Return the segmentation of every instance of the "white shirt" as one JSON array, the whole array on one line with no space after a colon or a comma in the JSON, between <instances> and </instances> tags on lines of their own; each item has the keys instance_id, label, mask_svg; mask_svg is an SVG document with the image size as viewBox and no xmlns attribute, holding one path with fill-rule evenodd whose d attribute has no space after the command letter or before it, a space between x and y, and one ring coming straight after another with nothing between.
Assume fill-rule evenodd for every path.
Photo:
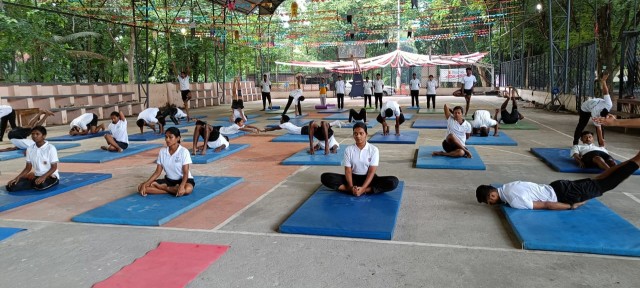
<instances>
[{"instance_id":1,"label":"white shirt","mask_svg":"<svg viewBox=\"0 0 640 288\"><path fill-rule=\"evenodd\" d=\"M387 101L387 102L383 104L380 111L380 115L383 117L386 117L385 112L389 108L393 110L394 116L398 117L400 114L401 113L399 105L396 101Z\"/></svg>"},{"instance_id":2,"label":"white shirt","mask_svg":"<svg viewBox=\"0 0 640 288\"><path fill-rule=\"evenodd\" d=\"M126 119L124 120L118 120L117 124L110 123L108 127L114 139L117 141L129 144L127 129L127 123Z\"/></svg>"},{"instance_id":3,"label":"white shirt","mask_svg":"<svg viewBox=\"0 0 640 288\"><path fill-rule=\"evenodd\" d=\"M262 92L267 93L271 92L270 91L270 88L271 82L268 80L262 82Z\"/></svg>"},{"instance_id":4,"label":"white shirt","mask_svg":"<svg viewBox=\"0 0 640 288\"><path fill-rule=\"evenodd\" d=\"M156 123L159 121L156 117L157 113L159 112L159 108L148 108L140 112L137 118L138 120L140 119L144 120L147 124L152 123Z\"/></svg>"},{"instance_id":5,"label":"white shirt","mask_svg":"<svg viewBox=\"0 0 640 288\"><path fill-rule=\"evenodd\" d=\"M226 145L225 146L224 150L229 149L229 143L223 135L219 135L218 139L214 141L209 141L207 142L207 146L211 149L215 149L222 146L222 145Z\"/></svg>"},{"instance_id":6,"label":"white shirt","mask_svg":"<svg viewBox=\"0 0 640 288\"><path fill-rule=\"evenodd\" d=\"M84 113L78 117L73 120L70 124L70 128L78 127L83 130L88 130L87 126L93 119L93 113Z\"/></svg>"},{"instance_id":7,"label":"white shirt","mask_svg":"<svg viewBox=\"0 0 640 288\"><path fill-rule=\"evenodd\" d=\"M328 145L330 149L335 146L337 146L337 148L339 148L339 144L337 140L335 138L333 134L329 139L328 141ZM320 148L321 149L325 149L325 141L320 141L319 139L318 144Z\"/></svg>"},{"instance_id":8,"label":"white shirt","mask_svg":"<svg viewBox=\"0 0 640 288\"><path fill-rule=\"evenodd\" d=\"M239 109L233 109L233 118L235 122L235 119L240 118L244 119L245 121L247 120L246 117L245 117L243 112Z\"/></svg>"},{"instance_id":9,"label":"white shirt","mask_svg":"<svg viewBox=\"0 0 640 288\"><path fill-rule=\"evenodd\" d=\"M411 80L410 81L410 90L419 90L420 86L420 80L418 79L413 79Z\"/></svg>"},{"instance_id":10,"label":"white shirt","mask_svg":"<svg viewBox=\"0 0 640 288\"><path fill-rule=\"evenodd\" d=\"M38 147L35 143L27 148L26 155L26 162L31 164L34 170L35 176L39 177L45 175L51 168L51 163L58 163L59 161L56 148L52 144L51 146L46 140L43 146ZM52 175L54 177L59 179L59 174L57 169Z\"/></svg>"},{"instance_id":11,"label":"white shirt","mask_svg":"<svg viewBox=\"0 0 640 288\"><path fill-rule=\"evenodd\" d=\"M426 83L427 93L425 94L430 95L435 95L436 93L436 88L438 88L438 84L436 80L428 80Z\"/></svg>"},{"instance_id":12,"label":"white shirt","mask_svg":"<svg viewBox=\"0 0 640 288\"><path fill-rule=\"evenodd\" d=\"M21 150L25 150L29 147L35 144L35 142L31 139L10 139L10 142L16 147Z\"/></svg>"},{"instance_id":13,"label":"white shirt","mask_svg":"<svg viewBox=\"0 0 640 288\"><path fill-rule=\"evenodd\" d=\"M278 126L282 129L287 130L288 133L293 134L300 135L301 133L302 128L293 124L289 122L286 122L281 124Z\"/></svg>"},{"instance_id":14,"label":"white shirt","mask_svg":"<svg viewBox=\"0 0 640 288\"><path fill-rule=\"evenodd\" d=\"M557 197L554 190L550 185L519 181L516 181L505 184L501 187L497 188L500 198L514 208L519 209L533 209L533 201L557 202Z\"/></svg>"},{"instance_id":15,"label":"white shirt","mask_svg":"<svg viewBox=\"0 0 640 288\"><path fill-rule=\"evenodd\" d=\"M1 118L9 114L13 111L13 108L11 106L5 105L0 105L0 118Z\"/></svg>"},{"instance_id":16,"label":"white shirt","mask_svg":"<svg viewBox=\"0 0 640 288\"><path fill-rule=\"evenodd\" d=\"M351 167L353 174L360 175L366 175L370 166L378 166L379 162L379 152L378 148L371 144L367 142L361 151L355 144L349 146L345 149L343 161L343 166L347 167Z\"/></svg>"},{"instance_id":17,"label":"white shirt","mask_svg":"<svg viewBox=\"0 0 640 288\"><path fill-rule=\"evenodd\" d=\"M180 145L177 150L171 156L169 152L169 147L165 147L160 150L156 163L162 166L166 174L167 178L174 180L182 180L183 174L182 169L184 165L192 164L192 162L189 150ZM193 178L189 170L188 178Z\"/></svg>"},{"instance_id":18,"label":"white shirt","mask_svg":"<svg viewBox=\"0 0 640 288\"><path fill-rule=\"evenodd\" d=\"M473 128L490 127L497 125L497 121L491 118L490 112L486 110L476 110L474 113L474 120L471 121L471 125Z\"/></svg>"},{"instance_id":19,"label":"white shirt","mask_svg":"<svg viewBox=\"0 0 640 288\"><path fill-rule=\"evenodd\" d=\"M463 77L461 82L464 83L464 89L468 90L472 89L474 85L477 81L475 76L473 75L469 75L471 76L465 76Z\"/></svg>"},{"instance_id":20,"label":"white shirt","mask_svg":"<svg viewBox=\"0 0 640 288\"><path fill-rule=\"evenodd\" d=\"M289 95L291 97L293 97L293 104L296 105L297 105L299 98L304 95L303 94L302 89L296 89L292 91L291 91Z\"/></svg>"},{"instance_id":21,"label":"white shirt","mask_svg":"<svg viewBox=\"0 0 640 288\"><path fill-rule=\"evenodd\" d=\"M345 84L344 80L339 80L335 82L336 92L338 94L345 94Z\"/></svg>"},{"instance_id":22,"label":"white shirt","mask_svg":"<svg viewBox=\"0 0 640 288\"><path fill-rule=\"evenodd\" d=\"M182 109L176 108L177 109L177 113L176 113L175 117L179 119L182 118L186 118L187 116L188 115L181 110Z\"/></svg>"},{"instance_id":23,"label":"white shirt","mask_svg":"<svg viewBox=\"0 0 640 288\"><path fill-rule=\"evenodd\" d=\"M582 112L590 112L592 117L592 123L596 126L600 126L600 124L593 122L593 117L600 117L600 112L604 109L611 110L612 106L612 102L611 98L609 94L603 96L603 98L598 98L590 99L582 103L581 108Z\"/></svg>"},{"instance_id":24,"label":"white shirt","mask_svg":"<svg viewBox=\"0 0 640 288\"><path fill-rule=\"evenodd\" d=\"M178 76L178 80L180 85L180 89L181 91L190 90L189 79L190 79L189 76L185 76L183 79L181 76Z\"/></svg>"},{"instance_id":25,"label":"white shirt","mask_svg":"<svg viewBox=\"0 0 640 288\"><path fill-rule=\"evenodd\" d=\"M582 156L587 153L593 151L600 151L604 152L608 154L608 152L605 147L601 147L592 143L593 144L582 144L574 145L571 150L570 157L571 157L576 153Z\"/></svg>"},{"instance_id":26,"label":"white shirt","mask_svg":"<svg viewBox=\"0 0 640 288\"><path fill-rule=\"evenodd\" d=\"M363 83L364 93L366 95L372 95L372 90L373 86L372 82L368 81L364 81Z\"/></svg>"},{"instance_id":27,"label":"white shirt","mask_svg":"<svg viewBox=\"0 0 640 288\"><path fill-rule=\"evenodd\" d=\"M373 80L374 93L383 93L383 87L384 85L382 80Z\"/></svg>"},{"instance_id":28,"label":"white shirt","mask_svg":"<svg viewBox=\"0 0 640 288\"><path fill-rule=\"evenodd\" d=\"M450 116L448 120L447 121L447 135L452 134L464 145L465 145L466 141L466 134L471 133L472 129L472 128L469 122L465 120L462 124L460 124L455 120L453 116Z\"/></svg>"},{"instance_id":29,"label":"white shirt","mask_svg":"<svg viewBox=\"0 0 640 288\"><path fill-rule=\"evenodd\" d=\"M219 131L221 134L230 135L238 133L241 130L239 129L244 127L245 126L241 127L235 123L230 126L226 126L220 127Z\"/></svg>"}]
</instances>

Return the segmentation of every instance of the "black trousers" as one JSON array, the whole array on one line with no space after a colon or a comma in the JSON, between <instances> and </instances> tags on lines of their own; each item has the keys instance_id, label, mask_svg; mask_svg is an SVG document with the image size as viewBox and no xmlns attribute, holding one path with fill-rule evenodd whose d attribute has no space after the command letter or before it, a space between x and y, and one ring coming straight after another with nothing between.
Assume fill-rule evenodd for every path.
<instances>
[{"instance_id":1,"label":"black trousers","mask_svg":"<svg viewBox=\"0 0 640 288\"><path fill-rule=\"evenodd\" d=\"M635 172L639 168L638 164L632 161L628 161L612 173L605 178L601 179L593 179L589 178L572 181L566 180L558 180L549 184L554 190L559 202L568 204L572 204L585 201L600 196L604 193L613 189Z\"/></svg>"},{"instance_id":2,"label":"black trousers","mask_svg":"<svg viewBox=\"0 0 640 288\"><path fill-rule=\"evenodd\" d=\"M58 184L59 184L59 179L54 177L48 177L43 183L39 184L35 184L35 179L31 180L23 178L18 181L15 185L11 186L6 185L6 190L10 192L24 191L33 189L36 190L45 190L50 188Z\"/></svg>"},{"instance_id":3,"label":"black trousers","mask_svg":"<svg viewBox=\"0 0 640 288\"><path fill-rule=\"evenodd\" d=\"M287 103L282 114L283 115L285 115L290 107L293 101L294 101L294 97L289 96ZM299 99L297 104L296 102L298 113L300 115L302 115L301 108L301 102Z\"/></svg>"},{"instance_id":4,"label":"black trousers","mask_svg":"<svg viewBox=\"0 0 640 288\"><path fill-rule=\"evenodd\" d=\"M267 98L268 99L269 105L270 108L272 105L271 99L271 95L270 92L262 92L262 95L263 109L266 109Z\"/></svg>"},{"instance_id":5,"label":"black trousers","mask_svg":"<svg viewBox=\"0 0 640 288\"><path fill-rule=\"evenodd\" d=\"M370 184L370 186L374 194L387 192L394 190L397 186L399 182L398 178L394 176L380 176L374 175L374 176ZM333 173L323 173L321 176L321 183L325 186L331 189L338 190L339 186L344 185L348 185L345 175L341 174ZM353 185L358 186L362 186L366 180L367 175L362 175L352 174L352 179ZM351 194L351 192L339 191L344 193Z\"/></svg>"},{"instance_id":6,"label":"black trousers","mask_svg":"<svg viewBox=\"0 0 640 288\"><path fill-rule=\"evenodd\" d=\"M343 109L344 107L344 97L345 95L341 93L338 93L336 94L337 98L337 108L339 109Z\"/></svg>"},{"instance_id":7,"label":"black trousers","mask_svg":"<svg viewBox=\"0 0 640 288\"><path fill-rule=\"evenodd\" d=\"M2 141L6 130L7 128L7 124L8 122L13 130L17 127L15 120L16 120L16 115L15 110L13 110L8 114L0 118L0 141Z\"/></svg>"},{"instance_id":8,"label":"black trousers","mask_svg":"<svg viewBox=\"0 0 640 288\"><path fill-rule=\"evenodd\" d=\"M581 136L582 131L585 129L588 123L591 118L591 113L589 112L585 112L581 110L579 114L579 121L574 132L574 134L573 145L577 145ZM604 129L602 132L604 138Z\"/></svg>"},{"instance_id":9,"label":"black trousers","mask_svg":"<svg viewBox=\"0 0 640 288\"><path fill-rule=\"evenodd\" d=\"M379 107L382 108L382 99L383 93L374 93L375 108L377 109L378 107L378 101L379 103Z\"/></svg>"},{"instance_id":10,"label":"black trousers","mask_svg":"<svg viewBox=\"0 0 640 288\"><path fill-rule=\"evenodd\" d=\"M431 108L430 103L430 101L432 101L432 105L434 109L436 108L435 105L436 107L435 103L435 99L436 95L431 95L427 94L426 96L427 100L427 108L429 109Z\"/></svg>"},{"instance_id":11,"label":"black trousers","mask_svg":"<svg viewBox=\"0 0 640 288\"><path fill-rule=\"evenodd\" d=\"M367 100L369 104L369 107L372 107L372 95L370 94L364 94L364 103L365 109L367 105Z\"/></svg>"},{"instance_id":12,"label":"black trousers","mask_svg":"<svg viewBox=\"0 0 640 288\"><path fill-rule=\"evenodd\" d=\"M419 107L419 90L410 90L411 102L412 103L411 106L414 107ZM415 104L414 106L414 102L415 100Z\"/></svg>"},{"instance_id":13,"label":"black trousers","mask_svg":"<svg viewBox=\"0 0 640 288\"><path fill-rule=\"evenodd\" d=\"M380 114L378 112L378 115L376 119L379 123L382 123L386 121L386 117L384 117ZM399 121L398 122L400 125L404 123L405 122L405 118L403 113L402 113L397 117L399 117L398 119Z\"/></svg>"},{"instance_id":14,"label":"black trousers","mask_svg":"<svg viewBox=\"0 0 640 288\"><path fill-rule=\"evenodd\" d=\"M367 116L366 111L363 107L362 109L361 107L360 112L356 112L356 110L354 109L350 109L349 112L349 122L351 122L354 120L361 120L365 122L367 122Z\"/></svg>"}]
</instances>

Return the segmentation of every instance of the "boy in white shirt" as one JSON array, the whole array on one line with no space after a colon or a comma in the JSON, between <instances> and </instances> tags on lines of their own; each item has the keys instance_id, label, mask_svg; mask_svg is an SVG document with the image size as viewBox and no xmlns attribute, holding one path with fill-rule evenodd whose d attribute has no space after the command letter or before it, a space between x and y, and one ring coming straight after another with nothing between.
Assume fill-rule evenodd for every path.
<instances>
[{"instance_id":1,"label":"boy in white shirt","mask_svg":"<svg viewBox=\"0 0 640 288\"><path fill-rule=\"evenodd\" d=\"M416 73L413 73L412 77L413 77L410 81L410 86L411 106L419 108L420 107L419 102L419 98L420 80L416 78ZM414 106L414 102L415 100L415 104Z\"/></svg>"},{"instance_id":2,"label":"boy in white shirt","mask_svg":"<svg viewBox=\"0 0 640 288\"><path fill-rule=\"evenodd\" d=\"M442 144L444 151L434 151L431 155L436 156L461 157L472 158L470 151L465 147L466 140L470 137L472 130L471 126L468 121L465 120L463 116L463 108L459 106L454 107L452 112L450 111L446 103L444 106L445 117L447 120L447 135L443 141Z\"/></svg>"},{"instance_id":3,"label":"boy in white shirt","mask_svg":"<svg viewBox=\"0 0 640 288\"><path fill-rule=\"evenodd\" d=\"M338 80L335 83L336 90L337 106L338 109L343 109L344 107L345 86L345 83L343 79L342 81L342 76L338 76Z\"/></svg>"},{"instance_id":4,"label":"boy in white shirt","mask_svg":"<svg viewBox=\"0 0 640 288\"><path fill-rule=\"evenodd\" d=\"M313 121L307 125L300 127L290 122L290 117L286 115L282 115L279 126L272 127L267 127L263 130L266 132L284 129L290 134L299 135L309 135L309 140L310 148L309 152L313 155L316 150L324 149L326 154L331 153L336 153L339 148L339 144L334 136L334 132L331 127L337 125L341 126L341 122L338 120L328 123L321 121L319 125ZM314 144L314 138L319 140L318 144Z\"/></svg>"},{"instance_id":5,"label":"boy in white shirt","mask_svg":"<svg viewBox=\"0 0 640 288\"><path fill-rule=\"evenodd\" d=\"M7 191L12 192L28 190L32 189L39 190L45 190L51 188L59 183L58 162L59 162L56 148L45 141L47 133L46 129L42 126L36 126L31 129L31 137L35 144L27 148L26 153L26 166L15 178L9 181L6 187Z\"/></svg>"},{"instance_id":6,"label":"boy in white shirt","mask_svg":"<svg viewBox=\"0 0 640 288\"><path fill-rule=\"evenodd\" d=\"M470 106L470 100L473 93L474 87L477 81L475 76L471 74L473 73L471 68L466 68L466 76L463 77L461 82L463 85L463 91L466 103L466 109L464 117L465 116L466 116L469 110Z\"/></svg>"},{"instance_id":7,"label":"boy in white shirt","mask_svg":"<svg viewBox=\"0 0 640 288\"><path fill-rule=\"evenodd\" d=\"M71 121L69 135L73 136L77 135L81 135L94 134L105 130L104 124L98 125L98 116L94 113L85 113Z\"/></svg>"},{"instance_id":8,"label":"boy in white shirt","mask_svg":"<svg viewBox=\"0 0 640 288\"><path fill-rule=\"evenodd\" d=\"M400 136L400 125L405 122L405 118L399 105L396 101L387 101L381 108L380 112L376 119L380 123L383 125L383 130L382 135L389 135L389 127L386 122L386 118L395 116L395 128L396 136Z\"/></svg>"},{"instance_id":9,"label":"boy in white shirt","mask_svg":"<svg viewBox=\"0 0 640 288\"><path fill-rule=\"evenodd\" d=\"M376 111L378 108L378 102L381 108L382 106L382 99L384 88L384 84L379 73L377 73L376 76L376 80L373 81L373 86L374 92L373 90L374 96L375 105Z\"/></svg>"},{"instance_id":10,"label":"boy in white shirt","mask_svg":"<svg viewBox=\"0 0 640 288\"><path fill-rule=\"evenodd\" d=\"M475 135L479 134L481 137L485 137L489 135L490 128L494 126L494 132L493 136L498 136L499 125L497 121L491 118L489 111L485 110L476 110L472 116L471 127L472 125L472 134ZM495 117L497 118L500 109L495 109Z\"/></svg>"},{"instance_id":11,"label":"boy in white shirt","mask_svg":"<svg viewBox=\"0 0 640 288\"><path fill-rule=\"evenodd\" d=\"M127 149L129 144L127 128L127 121L123 113L114 111L110 114L111 122L108 127L110 134L103 135L104 137L108 145L109 146L101 146L101 149L112 152L121 152L125 149Z\"/></svg>"},{"instance_id":12,"label":"boy in white shirt","mask_svg":"<svg viewBox=\"0 0 640 288\"><path fill-rule=\"evenodd\" d=\"M270 92L272 83L267 79L267 74L263 74L263 79L261 85L262 90L262 95L263 109L259 111L265 111L266 109L266 105L268 99L269 104L269 108L271 111L272 107L271 96Z\"/></svg>"},{"instance_id":13,"label":"boy in white shirt","mask_svg":"<svg viewBox=\"0 0 640 288\"><path fill-rule=\"evenodd\" d=\"M372 98L371 98L373 93L372 92L373 86L372 82L369 81L369 77L367 76L365 79L364 83L363 81L364 97L364 108L366 108L367 104L367 100L369 104L369 108L373 107L372 106Z\"/></svg>"},{"instance_id":14,"label":"boy in white shirt","mask_svg":"<svg viewBox=\"0 0 640 288\"><path fill-rule=\"evenodd\" d=\"M426 84L427 92L426 91L427 104L427 108L431 110L430 100L432 104L434 110L436 108L435 104L436 90L439 86L437 82L437 81L434 80L434 76L433 75L429 75L428 79L429 79Z\"/></svg>"},{"instance_id":15,"label":"boy in white shirt","mask_svg":"<svg viewBox=\"0 0 640 288\"><path fill-rule=\"evenodd\" d=\"M616 165L616 163L612 156L609 155L606 148L598 146L593 143L593 134L589 131L583 131L581 137L582 144L574 145L570 153L581 168L599 168L605 170Z\"/></svg>"}]
</instances>

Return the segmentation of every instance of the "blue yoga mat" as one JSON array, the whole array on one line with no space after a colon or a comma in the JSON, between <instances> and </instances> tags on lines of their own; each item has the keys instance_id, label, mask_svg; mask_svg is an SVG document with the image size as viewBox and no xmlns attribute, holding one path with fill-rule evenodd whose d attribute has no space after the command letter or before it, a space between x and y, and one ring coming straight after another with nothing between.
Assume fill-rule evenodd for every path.
<instances>
[{"instance_id":1,"label":"blue yoga mat","mask_svg":"<svg viewBox=\"0 0 640 288\"><path fill-rule=\"evenodd\" d=\"M217 121L212 123L209 125L216 126L230 126L232 123L228 121ZM257 121L253 119L249 119L243 123L246 125L250 125L256 123L257 123Z\"/></svg>"},{"instance_id":2,"label":"blue yoga mat","mask_svg":"<svg viewBox=\"0 0 640 288\"><path fill-rule=\"evenodd\" d=\"M264 109L265 113L269 114L273 114L282 113L278 110L280 110L280 106L278 105L273 105L271 110L270 108L269 110L268 106L265 110Z\"/></svg>"},{"instance_id":3,"label":"blue yoga mat","mask_svg":"<svg viewBox=\"0 0 640 288\"><path fill-rule=\"evenodd\" d=\"M405 118L405 120L411 120L413 118L413 114L407 113L403 113L403 114ZM393 116L386 119L387 120L395 120L396 118L397 117ZM376 116L377 118L377 115Z\"/></svg>"},{"instance_id":4,"label":"blue yoga mat","mask_svg":"<svg viewBox=\"0 0 640 288\"><path fill-rule=\"evenodd\" d=\"M10 237L19 232L26 230L27 229L19 228L14 228L4 227L0 227L0 241L1 241Z\"/></svg>"},{"instance_id":5,"label":"blue yoga mat","mask_svg":"<svg viewBox=\"0 0 640 288\"><path fill-rule=\"evenodd\" d=\"M223 177L195 176L194 179L196 184L193 192L189 195L178 197L169 194L151 195L144 197L136 193L119 199L76 216L71 219L76 222L108 224L133 225L138 226L159 226L202 204L207 201L224 192L243 181L242 177Z\"/></svg>"},{"instance_id":6,"label":"blue yoga mat","mask_svg":"<svg viewBox=\"0 0 640 288\"><path fill-rule=\"evenodd\" d=\"M49 141L75 141L93 138L98 137L102 137L109 132L105 131L100 131L100 132L92 134L82 135L70 136L72 135L64 135L52 137L47 137L46 140Z\"/></svg>"},{"instance_id":7,"label":"blue yoga mat","mask_svg":"<svg viewBox=\"0 0 640 288\"><path fill-rule=\"evenodd\" d=\"M52 188L43 191L31 190L15 192L6 192L4 184L0 189L0 212L15 208L24 205L66 192L111 178L112 174L94 173L78 173L60 172L60 183Z\"/></svg>"},{"instance_id":8,"label":"blue yoga mat","mask_svg":"<svg viewBox=\"0 0 640 288\"><path fill-rule=\"evenodd\" d=\"M493 136L493 132L489 132L489 136L483 137L479 135L473 135L466 141L466 145L484 145L505 146L517 146L517 142L510 137L504 132L499 132L498 136Z\"/></svg>"},{"instance_id":9,"label":"blue yoga mat","mask_svg":"<svg viewBox=\"0 0 640 288\"><path fill-rule=\"evenodd\" d=\"M289 134L283 134L272 139L271 142L299 142L308 143L309 141L309 135Z\"/></svg>"},{"instance_id":10,"label":"blue yoga mat","mask_svg":"<svg viewBox=\"0 0 640 288\"><path fill-rule=\"evenodd\" d=\"M119 159L163 146L164 145L158 144L150 144L130 144L128 148L123 150L124 151L120 153L116 152L112 152L99 149L80 153L66 156L59 159L61 163L102 163L110 161Z\"/></svg>"},{"instance_id":11,"label":"blue yoga mat","mask_svg":"<svg viewBox=\"0 0 640 288\"><path fill-rule=\"evenodd\" d=\"M348 123L343 123L340 128L347 128L352 129L356 122L352 122ZM372 128L376 127L379 123L378 122L374 120L373 122L367 122L367 128ZM334 126L333 128L335 128Z\"/></svg>"},{"instance_id":12,"label":"blue yoga mat","mask_svg":"<svg viewBox=\"0 0 640 288\"><path fill-rule=\"evenodd\" d=\"M337 153L334 154L324 155L324 149L317 151L316 150L314 155L308 154L308 148L305 148L286 159L281 162L282 165L306 165L329 166L340 166L342 161L344 157L344 149L338 149Z\"/></svg>"},{"instance_id":13,"label":"blue yoga mat","mask_svg":"<svg viewBox=\"0 0 640 288\"><path fill-rule=\"evenodd\" d=\"M440 120L436 120L421 119L414 121L413 125L410 127L415 128L437 129L446 129L447 127L447 120L442 119Z\"/></svg>"},{"instance_id":14,"label":"blue yoga mat","mask_svg":"<svg viewBox=\"0 0 640 288\"><path fill-rule=\"evenodd\" d=\"M194 126L196 122L192 121L193 122L182 121L177 125L170 121L168 121L165 126L165 130L171 127L181 128Z\"/></svg>"},{"instance_id":15,"label":"blue yoga mat","mask_svg":"<svg viewBox=\"0 0 640 288\"><path fill-rule=\"evenodd\" d=\"M291 120L295 119L299 119L308 116L308 113L302 113L302 115L299 115L297 116L293 114L285 114L290 117ZM280 120L282 115L278 115L276 116L272 116L267 118L267 120Z\"/></svg>"},{"instance_id":16,"label":"blue yoga mat","mask_svg":"<svg viewBox=\"0 0 640 288\"><path fill-rule=\"evenodd\" d=\"M473 158L469 159L464 157L456 158L444 156L432 156L432 152L437 151L442 151L442 146L420 146L418 152L416 162L416 168L433 169L446 169L469 170L486 170L486 167L474 147L467 146L467 148L471 153Z\"/></svg>"},{"instance_id":17,"label":"blue yoga mat","mask_svg":"<svg viewBox=\"0 0 640 288\"><path fill-rule=\"evenodd\" d=\"M418 106L408 106L410 107L406 107L403 109L414 110L420 110L420 107Z\"/></svg>"},{"instance_id":18,"label":"blue yoga mat","mask_svg":"<svg viewBox=\"0 0 640 288\"><path fill-rule=\"evenodd\" d=\"M219 152L214 152L214 149L208 149L205 155L196 154L191 156L193 164L206 164L220 159L240 151L249 147L249 144L230 144L228 148L223 150Z\"/></svg>"},{"instance_id":19,"label":"blue yoga mat","mask_svg":"<svg viewBox=\"0 0 640 288\"><path fill-rule=\"evenodd\" d=\"M147 131L142 134L138 133L128 135L128 139L131 143L131 141L135 142L148 141L160 139L164 139L165 135L166 134L159 134L152 131ZM187 132L187 129L180 129L178 130L182 133L180 134ZM193 126L193 123L189 124Z\"/></svg>"},{"instance_id":20,"label":"blue yoga mat","mask_svg":"<svg viewBox=\"0 0 640 288\"><path fill-rule=\"evenodd\" d=\"M400 181L396 189L385 193L356 197L352 195L341 193L326 187L322 186L278 228L282 233L317 235L391 240L393 235L402 197L404 182Z\"/></svg>"},{"instance_id":21,"label":"blue yoga mat","mask_svg":"<svg viewBox=\"0 0 640 288\"><path fill-rule=\"evenodd\" d=\"M12 151L0 152L0 161L4 161L14 159L20 158L24 157L25 150L14 150ZM56 147L57 150L63 150L76 147L78 147L81 145L78 143L49 143Z\"/></svg>"},{"instance_id":22,"label":"blue yoga mat","mask_svg":"<svg viewBox=\"0 0 640 288\"><path fill-rule=\"evenodd\" d=\"M222 134L229 138L229 140L237 138L245 135L250 133L244 131L240 131L234 134ZM193 142L193 135L182 135L182 142ZM202 135L200 138L200 141L204 140L203 139Z\"/></svg>"},{"instance_id":23,"label":"blue yoga mat","mask_svg":"<svg viewBox=\"0 0 640 288\"><path fill-rule=\"evenodd\" d=\"M400 136L395 136L395 128L389 128L390 132L389 135L383 136L381 132L375 133L369 140L370 143L393 144L415 144L417 141L419 135L419 131L405 130L400 129Z\"/></svg>"},{"instance_id":24,"label":"blue yoga mat","mask_svg":"<svg viewBox=\"0 0 640 288\"><path fill-rule=\"evenodd\" d=\"M596 199L591 199L584 205L574 210L555 211L551 210L525 210L512 208L503 204L502 209L521 244L523 249L586 253L610 255L635 256L640 256L640 230Z\"/></svg>"},{"instance_id":25,"label":"blue yoga mat","mask_svg":"<svg viewBox=\"0 0 640 288\"><path fill-rule=\"evenodd\" d=\"M305 119L291 119L289 122L297 126L302 127L307 125L313 120ZM281 124L279 122L277 123L267 124L266 127L270 128L277 127Z\"/></svg>"},{"instance_id":26,"label":"blue yoga mat","mask_svg":"<svg viewBox=\"0 0 640 288\"><path fill-rule=\"evenodd\" d=\"M566 173L601 173L603 170L596 168L580 168L575 161L569 154L570 154L571 149L565 148L531 148L530 151L535 155L543 160L549 166L556 171ZM635 175L640 175L640 169L632 174ZM621 162L616 160L617 164Z\"/></svg>"},{"instance_id":27,"label":"blue yoga mat","mask_svg":"<svg viewBox=\"0 0 640 288\"><path fill-rule=\"evenodd\" d=\"M336 113L327 116L322 119L325 120L348 120L349 118L349 114L347 113Z\"/></svg>"},{"instance_id":28,"label":"blue yoga mat","mask_svg":"<svg viewBox=\"0 0 640 288\"><path fill-rule=\"evenodd\" d=\"M221 121L231 123L229 120L229 118L231 115L225 117L224 116L222 117L215 118L215 121ZM245 114L246 118L249 119L253 119L258 117L261 115L253 114Z\"/></svg>"},{"instance_id":29,"label":"blue yoga mat","mask_svg":"<svg viewBox=\"0 0 640 288\"><path fill-rule=\"evenodd\" d=\"M329 114L340 113L347 112L350 110L346 109L324 109L322 110L318 110L317 113L325 114ZM341 120L339 119L334 119L337 120ZM348 116L348 113L347 114Z\"/></svg>"}]
</instances>

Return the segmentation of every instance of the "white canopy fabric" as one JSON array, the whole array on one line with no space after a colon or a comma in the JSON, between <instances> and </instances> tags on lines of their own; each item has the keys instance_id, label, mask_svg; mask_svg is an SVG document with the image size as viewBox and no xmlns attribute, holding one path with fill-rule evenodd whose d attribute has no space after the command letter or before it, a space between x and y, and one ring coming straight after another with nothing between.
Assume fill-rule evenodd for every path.
<instances>
[{"instance_id":1,"label":"white canopy fabric","mask_svg":"<svg viewBox=\"0 0 640 288\"><path fill-rule=\"evenodd\" d=\"M473 65L483 58L488 53L484 52L477 52L466 55L422 55L398 50L389 53L373 57L361 59L354 59L354 61L341 61L337 62L327 61L319 61L303 62L299 61L287 62L277 62L275 63L281 65L316 68L323 68L334 72L345 73L351 73L369 70L388 66L397 67L426 66L451 65Z\"/></svg>"}]
</instances>

